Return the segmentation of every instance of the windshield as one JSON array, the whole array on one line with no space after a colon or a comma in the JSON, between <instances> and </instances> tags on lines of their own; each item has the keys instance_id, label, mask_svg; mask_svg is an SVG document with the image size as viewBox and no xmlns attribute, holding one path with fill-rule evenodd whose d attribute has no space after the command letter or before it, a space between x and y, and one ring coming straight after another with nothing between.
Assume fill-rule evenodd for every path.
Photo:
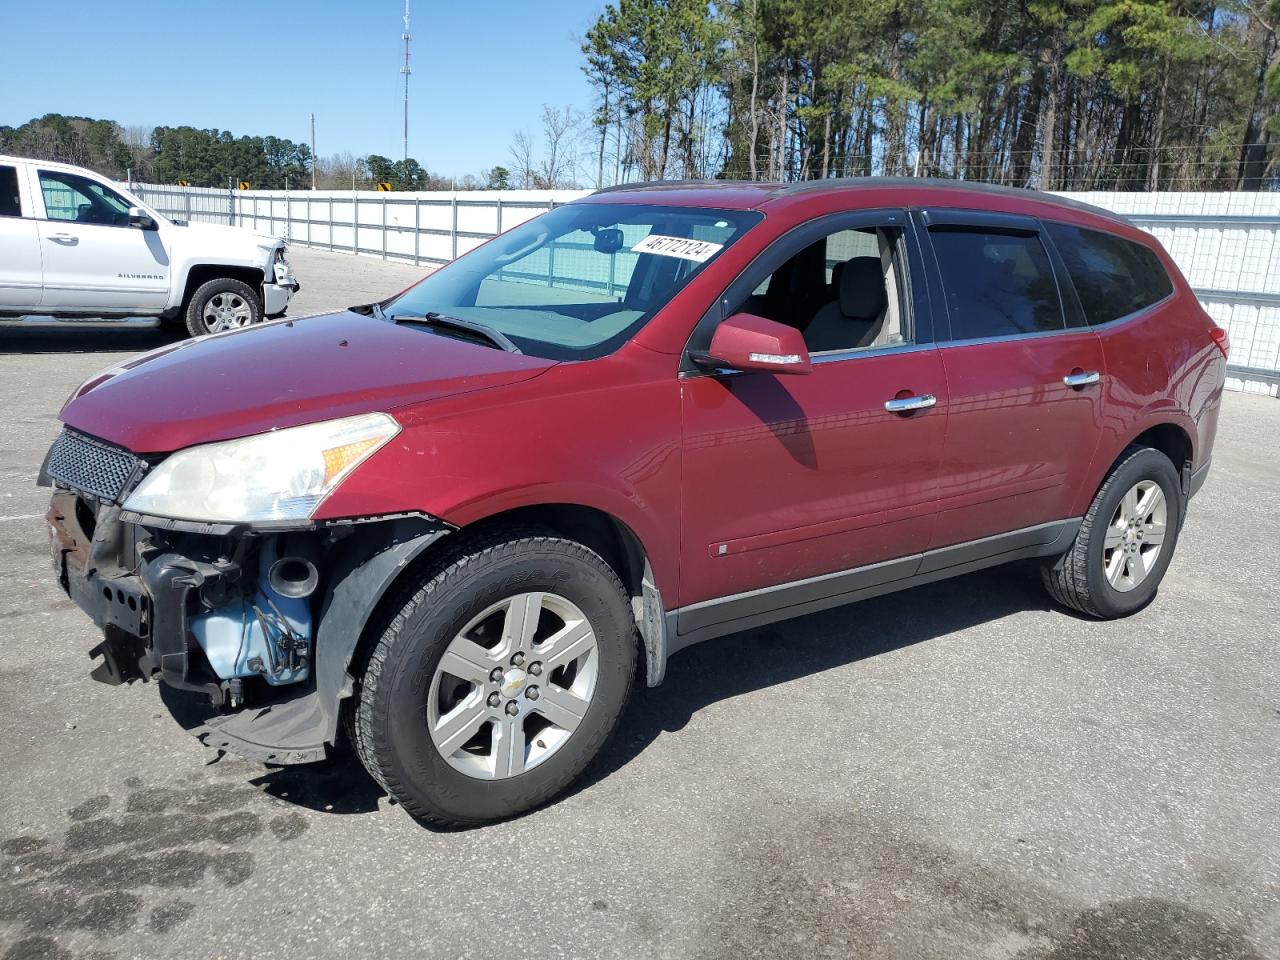
<instances>
[{"instance_id":1,"label":"windshield","mask_svg":"<svg viewBox=\"0 0 1280 960\"><path fill-rule=\"evenodd\" d=\"M530 220L443 268L383 306L388 315L401 319L438 314L488 326L506 336L526 353L553 359L586 359L607 355L627 340L699 272L762 216L756 212L652 205L585 203L563 206Z\"/></svg>"}]
</instances>

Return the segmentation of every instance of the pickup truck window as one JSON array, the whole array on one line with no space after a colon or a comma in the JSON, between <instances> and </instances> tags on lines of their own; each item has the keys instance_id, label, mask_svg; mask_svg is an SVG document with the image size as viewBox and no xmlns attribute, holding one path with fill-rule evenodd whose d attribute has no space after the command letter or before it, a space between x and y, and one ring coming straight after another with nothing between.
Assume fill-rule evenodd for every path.
<instances>
[{"instance_id":1,"label":"pickup truck window","mask_svg":"<svg viewBox=\"0 0 1280 960\"><path fill-rule=\"evenodd\" d=\"M0 216L9 217L22 217L16 167L0 165Z\"/></svg>"},{"instance_id":2,"label":"pickup truck window","mask_svg":"<svg viewBox=\"0 0 1280 960\"><path fill-rule=\"evenodd\" d=\"M48 219L118 226L127 226L129 204L115 192L88 178L65 172L40 170L39 177Z\"/></svg>"}]
</instances>

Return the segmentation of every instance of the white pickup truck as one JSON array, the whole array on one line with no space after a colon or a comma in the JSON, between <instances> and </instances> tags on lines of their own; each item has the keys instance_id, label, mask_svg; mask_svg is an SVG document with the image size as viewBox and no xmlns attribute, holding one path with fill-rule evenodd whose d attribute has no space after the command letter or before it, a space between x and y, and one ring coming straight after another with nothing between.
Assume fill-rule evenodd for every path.
<instances>
[{"instance_id":1,"label":"white pickup truck","mask_svg":"<svg viewBox=\"0 0 1280 960\"><path fill-rule=\"evenodd\" d=\"M0 318L35 315L65 318L153 316L170 325L183 326L194 336L226 330L283 315L298 284L287 261L285 241L236 227L169 220L111 181L80 167L0 155Z\"/></svg>"}]
</instances>

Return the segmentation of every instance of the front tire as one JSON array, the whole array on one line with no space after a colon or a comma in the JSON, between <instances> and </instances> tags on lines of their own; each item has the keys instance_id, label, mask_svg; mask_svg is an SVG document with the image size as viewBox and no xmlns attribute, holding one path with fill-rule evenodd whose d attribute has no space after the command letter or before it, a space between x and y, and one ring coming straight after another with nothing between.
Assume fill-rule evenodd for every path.
<instances>
[{"instance_id":1,"label":"front tire","mask_svg":"<svg viewBox=\"0 0 1280 960\"><path fill-rule=\"evenodd\" d=\"M531 533L493 537L460 545L411 584L376 641L357 690L352 721L355 748L370 773L415 819L447 826L473 826L526 812L558 794L584 770L612 731L629 696L636 660L636 626L618 576L597 554L574 541Z\"/></svg>"},{"instance_id":2,"label":"front tire","mask_svg":"<svg viewBox=\"0 0 1280 960\"><path fill-rule=\"evenodd\" d=\"M224 277L207 281L194 291L185 311L186 327L192 337L236 329L262 322L262 303L258 294L247 284L239 280Z\"/></svg>"},{"instance_id":3,"label":"front tire","mask_svg":"<svg viewBox=\"0 0 1280 960\"><path fill-rule=\"evenodd\" d=\"M1178 473L1167 456L1151 447L1130 446L1113 467L1092 501L1071 549L1040 569L1047 590L1058 603L1099 619L1113 619L1129 615L1145 606L1154 596L1170 562L1177 542L1184 505Z\"/></svg>"}]
</instances>

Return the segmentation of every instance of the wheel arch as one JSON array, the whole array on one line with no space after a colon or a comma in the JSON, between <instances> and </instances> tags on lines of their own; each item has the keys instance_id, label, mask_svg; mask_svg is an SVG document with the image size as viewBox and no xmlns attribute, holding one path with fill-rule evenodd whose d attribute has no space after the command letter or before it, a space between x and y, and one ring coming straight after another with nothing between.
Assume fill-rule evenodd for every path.
<instances>
[{"instance_id":1,"label":"wheel arch","mask_svg":"<svg viewBox=\"0 0 1280 960\"><path fill-rule=\"evenodd\" d=\"M1140 428L1127 435L1120 435L1120 442L1107 448L1107 456L1098 457L1092 481L1082 490L1074 514L1082 515L1109 474L1131 446L1146 446L1156 450L1168 457L1182 481L1185 494L1196 455L1195 432L1194 425L1187 416L1170 416L1172 411L1164 410L1163 417L1145 421Z\"/></svg>"},{"instance_id":2,"label":"wheel arch","mask_svg":"<svg viewBox=\"0 0 1280 960\"><path fill-rule=\"evenodd\" d=\"M1191 464L1194 458L1194 443L1192 437L1183 425L1173 422L1162 422L1149 427L1130 441L1126 446L1139 445L1152 447L1168 456L1177 472L1181 475L1185 466Z\"/></svg>"},{"instance_id":3,"label":"wheel arch","mask_svg":"<svg viewBox=\"0 0 1280 960\"><path fill-rule=\"evenodd\" d=\"M666 672L667 645L665 608L647 548L629 524L604 509L579 503L562 502L525 505L491 513L460 526L440 524L432 528L408 529L388 546L381 538L371 539L368 546L351 543L347 568L336 575L317 635L317 676L323 701L334 710L330 730L336 730L337 702L351 694L350 679L358 679L376 640L377 626L393 614L389 607L400 597L402 585L419 577L463 538L480 537L502 528L540 528L582 544L597 553L616 572L628 594L643 651L648 686L658 685Z\"/></svg>"},{"instance_id":4,"label":"wheel arch","mask_svg":"<svg viewBox=\"0 0 1280 960\"><path fill-rule=\"evenodd\" d=\"M238 280L245 283L254 290L262 306L262 285L265 279L265 273L261 268L212 263L193 264L188 270L185 284L181 299L181 308L184 312L189 305L191 297L200 286L211 280L226 278Z\"/></svg>"},{"instance_id":5,"label":"wheel arch","mask_svg":"<svg viewBox=\"0 0 1280 960\"><path fill-rule=\"evenodd\" d=\"M648 686L656 686L664 677L667 652L665 625L665 607L652 553L632 525L609 510L579 502L563 501L526 504L507 508L475 518L458 528L457 536L479 535L504 527L542 527L562 537L582 544L597 553L617 574L628 594L643 648ZM419 561L428 564L435 552L446 548L447 541L432 545Z\"/></svg>"}]
</instances>

